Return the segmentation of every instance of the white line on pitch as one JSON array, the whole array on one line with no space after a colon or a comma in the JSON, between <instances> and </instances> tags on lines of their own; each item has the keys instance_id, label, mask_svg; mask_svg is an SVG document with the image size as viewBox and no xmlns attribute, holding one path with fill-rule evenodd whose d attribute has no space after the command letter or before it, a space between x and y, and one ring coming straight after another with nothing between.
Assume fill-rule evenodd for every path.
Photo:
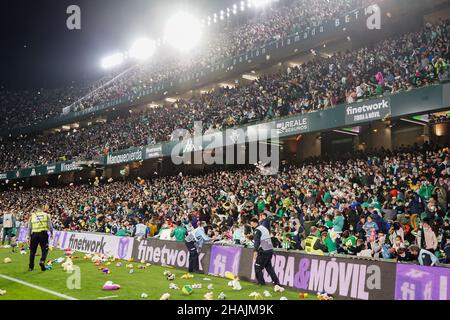
<instances>
[{"instance_id":1,"label":"white line on pitch","mask_svg":"<svg viewBox=\"0 0 450 320\"><path fill-rule=\"evenodd\" d=\"M120 297L117 295L113 295L113 296L100 297L96 298L102 300L105 299L110 299Z\"/></svg>"},{"instance_id":2,"label":"white line on pitch","mask_svg":"<svg viewBox=\"0 0 450 320\"><path fill-rule=\"evenodd\" d=\"M24 281L7 276L0 274L0 278L4 278L4 279L24 285L50 294L67 300L78 300L78 299L50 290L43 287L38 286Z\"/></svg>"}]
</instances>

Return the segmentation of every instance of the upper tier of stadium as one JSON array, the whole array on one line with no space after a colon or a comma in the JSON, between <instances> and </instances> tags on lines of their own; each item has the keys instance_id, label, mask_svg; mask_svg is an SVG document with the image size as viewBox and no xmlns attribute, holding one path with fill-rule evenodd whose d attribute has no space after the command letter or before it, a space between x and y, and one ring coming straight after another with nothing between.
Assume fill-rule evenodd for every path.
<instances>
[{"instance_id":1,"label":"upper tier of stadium","mask_svg":"<svg viewBox=\"0 0 450 320\"><path fill-rule=\"evenodd\" d=\"M112 151L162 142L171 140L173 131L177 129L192 129L194 121L202 121L204 129L211 130L237 126L251 122L331 108L341 103L352 103L366 99L396 93L426 86L448 79L450 58L448 43L450 25L447 20L436 24L428 23L416 31L400 35L366 46L343 52L338 52L329 57L318 57L306 63L269 75L263 75L254 81L231 88L222 88L185 100L180 100L168 105L159 106L129 112L116 118L69 131L46 135L45 134L5 139L0 147L0 171L12 170L43 164L74 159L81 160L89 160Z\"/></svg>"},{"instance_id":2,"label":"upper tier of stadium","mask_svg":"<svg viewBox=\"0 0 450 320\"><path fill-rule=\"evenodd\" d=\"M71 112L89 108L103 102L121 97L134 92L138 92L157 83L179 78L182 74L210 66L226 58L238 55L251 49L292 34L297 34L342 16L356 9L364 8L381 0L281 0L272 3L267 10L255 11L242 22L240 18L235 23L219 24L208 29L201 44L187 56L168 49L163 46L148 63L133 65L128 64L107 74L103 78L91 83L74 84L68 88L50 89L39 89L32 91L11 91L4 87L0 87L0 129L28 126L61 114L63 108L70 107Z\"/></svg>"}]
</instances>

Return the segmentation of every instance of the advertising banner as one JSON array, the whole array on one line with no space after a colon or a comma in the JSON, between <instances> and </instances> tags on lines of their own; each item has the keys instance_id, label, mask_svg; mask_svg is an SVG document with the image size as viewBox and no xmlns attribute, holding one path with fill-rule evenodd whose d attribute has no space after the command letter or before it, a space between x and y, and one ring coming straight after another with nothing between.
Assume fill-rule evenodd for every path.
<instances>
[{"instance_id":1,"label":"advertising banner","mask_svg":"<svg viewBox=\"0 0 450 320\"><path fill-rule=\"evenodd\" d=\"M27 242L28 228L26 227L21 227L18 229L17 236L17 240L16 240L18 243L23 242Z\"/></svg>"},{"instance_id":2,"label":"advertising banner","mask_svg":"<svg viewBox=\"0 0 450 320\"><path fill-rule=\"evenodd\" d=\"M395 298L397 300L450 300L450 268L430 267L405 264L398 264L397 267L396 279Z\"/></svg>"},{"instance_id":3,"label":"advertising banner","mask_svg":"<svg viewBox=\"0 0 450 320\"><path fill-rule=\"evenodd\" d=\"M276 123L276 129L278 130L278 134L281 136L288 136L293 134L304 133L309 131L310 129L309 120L309 116L308 115L304 115L302 116L293 117L283 120L277 120Z\"/></svg>"},{"instance_id":4,"label":"advertising banner","mask_svg":"<svg viewBox=\"0 0 450 320\"><path fill-rule=\"evenodd\" d=\"M213 245L211 248L211 253L209 269L209 274L218 275L223 277L225 274L225 272L230 272L235 275L239 275L239 270L241 255L241 248L237 247L233 247L219 246Z\"/></svg>"},{"instance_id":5,"label":"advertising banner","mask_svg":"<svg viewBox=\"0 0 450 320\"><path fill-rule=\"evenodd\" d=\"M188 268L189 262L189 254L186 246L184 242L166 241L155 239L145 239L139 241L135 239L132 252L132 258L136 261L143 261L150 263L162 265L172 266L180 268ZM209 267L210 245L204 245L202 250L199 254L199 258L200 270L205 272L205 274Z\"/></svg>"},{"instance_id":6,"label":"advertising banner","mask_svg":"<svg viewBox=\"0 0 450 320\"><path fill-rule=\"evenodd\" d=\"M163 156L162 145L160 144L156 145L154 145L145 147L145 159L149 159L162 157Z\"/></svg>"},{"instance_id":7,"label":"advertising banner","mask_svg":"<svg viewBox=\"0 0 450 320\"><path fill-rule=\"evenodd\" d=\"M345 111L345 125L351 125L364 122L370 122L376 120L380 120L390 115L391 113L391 102L390 97L386 97L376 100L371 100L363 102L350 104L346 106Z\"/></svg>"},{"instance_id":8,"label":"advertising banner","mask_svg":"<svg viewBox=\"0 0 450 320\"><path fill-rule=\"evenodd\" d=\"M275 252L271 262L282 285L297 289L302 292L309 293L325 292L339 299L384 300L394 300L396 266L394 263L366 260L319 256L297 253ZM253 254L252 250L243 249L240 275L241 279L255 281ZM265 279L267 283L271 282L269 275L264 271Z\"/></svg>"},{"instance_id":9,"label":"advertising banner","mask_svg":"<svg viewBox=\"0 0 450 320\"><path fill-rule=\"evenodd\" d=\"M106 164L108 165L124 163L143 160L143 148L140 148L136 149L130 149L113 153L109 153L106 157Z\"/></svg>"},{"instance_id":10,"label":"advertising banner","mask_svg":"<svg viewBox=\"0 0 450 320\"><path fill-rule=\"evenodd\" d=\"M129 237L121 237L105 234L83 233L60 231L55 231L52 239L50 239L50 246L61 249L70 249L86 253L91 253L104 254L108 256L113 256L120 259L130 259L132 255L133 245L133 238Z\"/></svg>"}]
</instances>

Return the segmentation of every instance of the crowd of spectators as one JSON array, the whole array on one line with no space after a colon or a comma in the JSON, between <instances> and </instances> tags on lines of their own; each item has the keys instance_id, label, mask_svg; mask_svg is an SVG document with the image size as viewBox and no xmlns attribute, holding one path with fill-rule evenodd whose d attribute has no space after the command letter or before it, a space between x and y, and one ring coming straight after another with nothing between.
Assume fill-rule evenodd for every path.
<instances>
[{"instance_id":1,"label":"crowd of spectators","mask_svg":"<svg viewBox=\"0 0 450 320\"><path fill-rule=\"evenodd\" d=\"M448 78L450 67L449 35L450 25L448 20L435 25L427 24L418 31L402 35L365 47L338 53L328 58L318 57L302 65L285 69L275 74L264 75L249 84L238 85L234 88L220 88L188 100L181 100L169 105L160 106L139 112L133 112L105 123L98 124L68 132L63 132L51 135L5 139L0 146L0 171L11 170L60 160L79 159L89 160L110 151L171 140L175 129L191 129L194 121L202 121L206 130L220 129L276 117L316 111L321 109L330 108L341 103L352 103L373 97L405 91L435 83Z\"/></svg>"},{"instance_id":2,"label":"crowd of spectators","mask_svg":"<svg viewBox=\"0 0 450 320\"><path fill-rule=\"evenodd\" d=\"M180 228L203 228L211 241L248 246L252 245L248 223L255 216L270 230L275 247L290 250L304 250L306 236L318 237L318 252L410 261L419 253L421 264L450 263L450 227L449 223L450 177L450 151L448 147L426 144L422 146L403 147L394 151L381 149L366 153L358 152L349 157L310 159L299 165L284 164L277 175L263 175L257 170L218 171L197 176L178 175L147 180L142 179L103 183L98 179L90 184L66 187L5 191L0 198L0 214L13 212L18 221L26 222L29 214L39 206L46 206L56 228L62 230L100 232L118 235L135 235L135 225L142 224L147 225L147 232L143 236L182 241L184 232L173 231Z\"/></svg>"},{"instance_id":3,"label":"crowd of spectators","mask_svg":"<svg viewBox=\"0 0 450 320\"><path fill-rule=\"evenodd\" d=\"M343 15L355 9L361 8L377 1L371 0L284 0L264 10L256 10L253 15L248 15L246 20L236 19L235 23L219 23L210 27L202 44L187 56L166 48L146 64L132 65L127 64L121 69L115 70L103 78L90 84L75 84L70 87L52 90L43 90L14 92L0 87L0 128L24 127L59 115L64 107L70 106L72 111L87 109L106 101L141 92L153 84L176 79L183 73L195 71L209 66L222 60L247 51L263 44L307 29L321 24Z\"/></svg>"}]
</instances>

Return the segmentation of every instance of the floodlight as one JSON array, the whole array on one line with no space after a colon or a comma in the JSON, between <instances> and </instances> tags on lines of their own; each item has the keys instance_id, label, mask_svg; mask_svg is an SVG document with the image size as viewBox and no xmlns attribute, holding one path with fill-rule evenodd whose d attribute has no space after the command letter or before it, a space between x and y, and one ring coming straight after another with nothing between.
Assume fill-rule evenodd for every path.
<instances>
[{"instance_id":1,"label":"floodlight","mask_svg":"<svg viewBox=\"0 0 450 320\"><path fill-rule=\"evenodd\" d=\"M146 60L151 57L154 53L155 51L156 45L154 41L147 38L142 38L135 41L129 52L130 57L133 58L140 60Z\"/></svg>"},{"instance_id":2,"label":"floodlight","mask_svg":"<svg viewBox=\"0 0 450 320\"><path fill-rule=\"evenodd\" d=\"M101 64L102 68L107 69L117 66L123 63L124 59L124 57L123 53L115 53L102 59Z\"/></svg>"},{"instance_id":3,"label":"floodlight","mask_svg":"<svg viewBox=\"0 0 450 320\"><path fill-rule=\"evenodd\" d=\"M184 12L179 12L172 16L167 22L165 30L165 36L168 43L177 48L183 51L187 51L193 48L200 42L202 34L202 29L199 21L195 17L188 13Z\"/></svg>"}]
</instances>

